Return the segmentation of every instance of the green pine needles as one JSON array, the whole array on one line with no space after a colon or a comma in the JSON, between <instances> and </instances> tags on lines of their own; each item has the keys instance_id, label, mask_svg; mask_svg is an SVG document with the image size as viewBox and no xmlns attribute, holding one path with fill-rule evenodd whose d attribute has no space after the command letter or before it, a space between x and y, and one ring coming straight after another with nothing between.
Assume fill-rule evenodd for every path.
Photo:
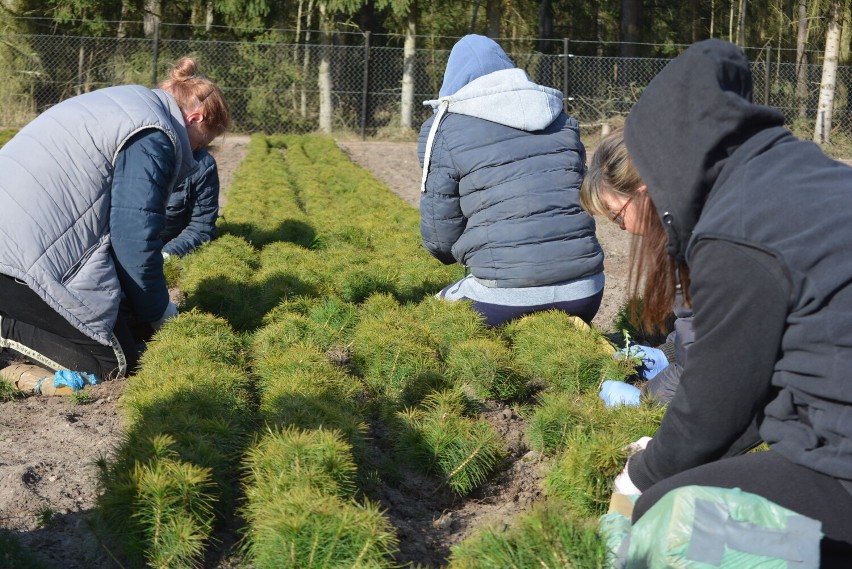
<instances>
[{"instance_id":1,"label":"green pine needles","mask_svg":"<svg viewBox=\"0 0 852 569\"><path fill-rule=\"evenodd\" d=\"M493 527L481 528L468 538L453 547L449 569L523 569L535 567L545 569L603 569L606 565L606 546L596 534L596 525L572 515L566 505L555 499L544 505L538 505L518 519L513 527L506 530Z\"/></svg>"},{"instance_id":2,"label":"green pine needles","mask_svg":"<svg viewBox=\"0 0 852 569\"><path fill-rule=\"evenodd\" d=\"M319 429L310 431L294 428L286 428L279 431L271 431L248 451L245 461L245 475L246 504L242 513L248 521L250 530L246 536L246 550L256 567L275 569L287 568L372 567L392 567L392 553L396 550L397 539L390 523L376 507L366 500L362 504L354 499L356 468L351 455L351 448L336 431Z\"/></svg>"},{"instance_id":3,"label":"green pine needles","mask_svg":"<svg viewBox=\"0 0 852 569\"><path fill-rule=\"evenodd\" d=\"M488 423L469 416L469 404L464 396L456 391L442 391L428 395L421 406L407 409L397 415L398 425L395 430L396 446L399 454L423 471L440 475L457 494L464 496L483 483L494 470L503 456L502 440Z\"/></svg>"},{"instance_id":4,"label":"green pine needles","mask_svg":"<svg viewBox=\"0 0 852 569\"><path fill-rule=\"evenodd\" d=\"M161 328L147 347L140 371L129 380L120 405L128 429L114 454L99 461L101 493L98 510L108 545L125 567L196 567L202 565L218 531L239 533L246 564L259 568L394 567L398 541L388 515L364 497L364 487L395 483L404 468L418 469L460 498L471 495L507 465L512 456L498 430L479 413L485 408L503 404L524 409L527 443L540 457L547 501L505 531L486 527L452 550L453 567L598 567L602 558L594 521L608 502L612 480L623 466L627 443L654 432L664 409L646 400L637 408L606 409L596 394L603 379L625 378L630 366L613 360L614 348L601 333L575 318L556 311L533 314L492 330L467 302L450 303L434 298L436 291L463 276L461 266L443 266L425 253L420 242L418 214L365 171L354 166L329 137L317 136L255 137L230 189L217 240L165 265L170 283L184 294L180 315Z\"/></svg>"}]
</instances>

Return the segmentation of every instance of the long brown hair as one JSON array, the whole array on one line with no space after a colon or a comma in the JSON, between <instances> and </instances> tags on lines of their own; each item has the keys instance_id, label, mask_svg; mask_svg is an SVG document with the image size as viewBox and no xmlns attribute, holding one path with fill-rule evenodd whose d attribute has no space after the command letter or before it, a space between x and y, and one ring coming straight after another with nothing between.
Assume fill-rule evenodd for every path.
<instances>
[{"instance_id":1,"label":"long brown hair","mask_svg":"<svg viewBox=\"0 0 852 569\"><path fill-rule=\"evenodd\" d=\"M642 228L642 235L633 235L630 249L628 318L648 332L664 332L676 299L679 284L682 288L685 303L689 302L689 274L687 266L676 261L666 253L667 237L655 205L646 192L642 198L638 189L644 184L627 150L622 127L618 128L602 139L593 155L580 192L581 206L591 214L612 218L602 196L608 194L620 196L625 199L633 199L638 211L637 218L638 226Z\"/></svg>"},{"instance_id":2,"label":"long brown hair","mask_svg":"<svg viewBox=\"0 0 852 569\"><path fill-rule=\"evenodd\" d=\"M160 84L160 88L172 94L182 111L189 112L200 109L204 117L204 128L215 137L220 135L226 131L230 125L230 113L223 94L218 86L205 76L198 73L198 64L196 60L190 57L182 57L174 66L170 72L170 76Z\"/></svg>"}]
</instances>

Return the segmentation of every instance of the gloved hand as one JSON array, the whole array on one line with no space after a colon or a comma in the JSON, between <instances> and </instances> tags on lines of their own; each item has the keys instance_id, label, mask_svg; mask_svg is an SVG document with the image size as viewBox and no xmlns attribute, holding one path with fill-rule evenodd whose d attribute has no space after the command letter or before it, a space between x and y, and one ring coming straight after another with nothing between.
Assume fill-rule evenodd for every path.
<instances>
[{"instance_id":1,"label":"gloved hand","mask_svg":"<svg viewBox=\"0 0 852 569\"><path fill-rule=\"evenodd\" d=\"M668 360L663 351L658 349L642 345L634 344L628 348L624 348L615 353L614 359L619 360L628 357L633 358L637 357L641 359L641 366L639 370L640 375L646 380L650 380L669 365Z\"/></svg>"},{"instance_id":2,"label":"gloved hand","mask_svg":"<svg viewBox=\"0 0 852 569\"><path fill-rule=\"evenodd\" d=\"M622 472L616 478L614 482L614 491L620 494L629 496L634 495L640 495L642 492L635 485L630 478L628 471L629 457ZM631 456L640 450L644 450L652 437L644 436L626 447Z\"/></svg>"},{"instance_id":3,"label":"gloved hand","mask_svg":"<svg viewBox=\"0 0 852 569\"><path fill-rule=\"evenodd\" d=\"M640 390L634 386L621 381L607 380L602 383L599 396L604 402L606 407L612 407L620 405L635 406L640 404Z\"/></svg>"},{"instance_id":4,"label":"gloved hand","mask_svg":"<svg viewBox=\"0 0 852 569\"><path fill-rule=\"evenodd\" d=\"M166 321L178 315L178 311L177 307L173 302L169 301L165 310L163 314L160 319L151 323L152 328L156 331L159 330Z\"/></svg>"},{"instance_id":5,"label":"gloved hand","mask_svg":"<svg viewBox=\"0 0 852 569\"><path fill-rule=\"evenodd\" d=\"M93 374L86 372L80 372L69 370L60 370L54 373L54 387L60 387L66 385L71 387L74 391L78 391L84 388L86 384L96 385L98 381L97 377Z\"/></svg>"}]
</instances>

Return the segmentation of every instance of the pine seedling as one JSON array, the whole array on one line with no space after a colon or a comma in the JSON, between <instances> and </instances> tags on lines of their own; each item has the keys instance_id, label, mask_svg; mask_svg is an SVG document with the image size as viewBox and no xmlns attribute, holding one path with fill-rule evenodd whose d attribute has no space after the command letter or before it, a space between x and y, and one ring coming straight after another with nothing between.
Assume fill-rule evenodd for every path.
<instances>
[{"instance_id":1,"label":"pine seedling","mask_svg":"<svg viewBox=\"0 0 852 569\"><path fill-rule=\"evenodd\" d=\"M643 436L652 436L659 426L665 408L647 399L636 407L621 406L607 409L594 392L590 392L575 400L572 413L576 419L567 431L562 450L555 458L545 478L544 486L546 494L561 498L571 505L580 516L598 516L604 512L612 491L612 482L624 467L628 451L627 446Z\"/></svg>"},{"instance_id":2,"label":"pine seedling","mask_svg":"<svg viewBox=\"0 0 852 569\"><path fill-rule=\"evenodd\" d=\"M135 514L145 534L147 545L145 549L148 566L164 569L179 568L193 569L201 561L205 547L211 536L214 518L211 489L210 470L181 461L164 459L149 465L137 466L134 476L137 480L138 491Z\"/></svg>"},{"instance_id":3,"label":"pine seedling","mask_svg":"<svg viewBox=\"0 0 852 569\"><path fill-rule=\"evenodd\" d=\"M246 454L244 483L246 491L246 504L242 512L247 521L246 552L257 568L381 567L390 566L389 560L397 542L389 522L378 510L368 503L361 505L354 502L356 468L351 456L351 448L337 432L328 430L306 431L294 428L286 428L279 431L270 431Z\"/></svg>"},{"instance_id":4,"label":"pine seedling","mask_svg":"<svg viewBox=\"0 0 852 569\"><path fill-rule=\"evenodd\" d=\"M210 477L210 469L193 465L181 460L175 449L177 441L169 435L158 435L147 439L130 433L109 462L104 458L97 461L100 489L98 503L99 523L129 560L139 564L144 557L150 567L196 567L211 534L214 516L213 507L215 493Z\"/></svg>"},{"instance_id":5,"label":"pine seedling","mask_svg":"<svg viewBox=\"0 0 852 569\"><path fill-rule=\"evenodd\" d=\"M180 284L185 296L185 307L198 309L226 318L235 329L246 330L256 327L269 306L258 306L257 301L262 288L255 284L254 276L260 267L258 253L247 241L234 236L224 235L211 242L208 246L181 260L183 270Z\"/></svg>"},{"instance_id":6,"label":"pine seedling","mask_svg":"<svg viewBox=\"0 0 852 569\"><path fill-rule=\"evenodd\" d=\"M529 390L526 378L514 370L511 365L511 355L507 346L497 338L475 338L461 341L451 347L446 362L448 375L462 385L468 386L479 399L493 399L503 402L517 401L526 396Z\"/></svg>"},{"instance_id":7,"label":"pine seedling","mask_svg":"<svg viewBox=\"0 0 852 569\"><path fill-rule=\"evenodd\" d=\"M573 393L580 393L599 386L604 368L612 361L614 350L611 344L596 330L588 326L578 318L554 310L525 316L506 325L503 330L512 343L515 366L521 372L549 387Z\"/></svg>"},{"instance_id":8,"label":"pine seedling","mask_svg":"<svg viewBox=\"0 0 852 569\"><path fill-rule=\"evenodd\" d=\"M373 395L394 409L399 409L402 405L415 403L439 383L449 383L442 379L441 365L432 335L410 312L403 310L391 299L385 295L377 295L369 300L353 333L352 346L353 362ZM392 309L386 311L378 308L387 306Z\"/></svg>"},{"instance_id":9,"label":"pine seedling","mask_svg":"<svg viewBox=\"0 0 852 569\"><path fill-rule=\"evenodd\" d=\"M261 502L250 501L245 513L248 524L245 546L246 556L257 569L325 569L333 567L344 567L356 569L377 569L398 567L392 557L397 548L398 541L391 524L378 508L367 500L362 504L321 493L308 487L302 487L268 496L269 500Z\"/></svg>"},{"instance_id":10,"label":"pine seedling","mask_svg":"<svg viewBox=\"0 0 852 569\"><path fill-rule=\"evenodd\" d=\"M544 569L603 569L606 565L606 544L597 534L596 527L592 522L580 520L569 512L566 507L557 500L552 500L545 504L538 504L530 511L521 515L509 530L487 525L463 541L453 546L448 569L495 569L536 567Z\"/></svg>"},{"instance_id":11,"label":"pine seedling","mask_svg":"<svg viewBox=\"0 0 852 569\"><path fill-rule=\"evenodd\" d=\"M544 392L540 396L527 424L526 435L532 449L542 454L552 455L566 448L568 435L574 426L585 419L584 415L579 411L576 396L561 392Z\"/></svg>"},{"instance_id":12,"label":"pine seedling","mask_svg":"<svg viewBox=\"0 0 852 569\"><path fill-rule=\"evenodd\" d=\"M430 394L419 407L407 409L397 414L397 420L393 426L393 436L397 450L405 459L425 472L439 475L459 496L464 496L483 483L496 468L503 457L502 439L487 422L469 417L469 404L463 394L457 391L444 391Z\"/></svg>"},{"instance_id":13,"label":"pine seedling","mask_svg":"<svg viewBox=\"0 0 852 569\"><path fill-rule=\"evenodd\" d=\"M546 475L544 487L547 495L563 499L581 517L596 517L605 513L612 491L612 481L623 469L627 456L626 446L631 442L619 434L582 428L578 426L571 429L567 438L567 450L559 456Z\"/></svg>"},{"instance_id":14,"label":"pine seedling","mask_svg":"<svg viewBox=\"0 0 852 569\"><path fill-rule=\"evenodd\" d=\"M287 427L268 430L247 452L243 461L245 472L244 483L249 501L268 500L268 496L289 491L298 487L308 487L322 494L350 498L355 494L356 465L352 459L351 447L336 430L326 429L306 430L295 427Z\"/></svg>"},{"instance_id":15,"label":"pine seedling","mask_svg":"<svg viewBox=\"0 0 852 569\"><path fill-rule=\"evenodd\" d=\"M482 316L472 309L469 302L449 302L437 299L430 296L409 309L413 311L414 318L426 328L432 336L440 354L446 356L454 347L463 342L476 339L491 339L496 343L501 343L494 333L487 329Z\"/></svg>"}]
</instances>

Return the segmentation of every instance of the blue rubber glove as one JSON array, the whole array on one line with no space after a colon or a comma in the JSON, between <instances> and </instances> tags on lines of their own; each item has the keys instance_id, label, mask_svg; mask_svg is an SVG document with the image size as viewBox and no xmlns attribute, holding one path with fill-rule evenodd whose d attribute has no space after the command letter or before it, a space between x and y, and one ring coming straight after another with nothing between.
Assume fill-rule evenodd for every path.
<instances>
[{"instance_id":1,"label":"blue rubber glove","mask_svg":"<svg viewBox=\"0 0 852 569\"><path fill-rule=\"evenodd\" d=\"M638 371L644 379L650 380L669 365L667 358L662 350L642 345L634 344L629 347L629 353L630 357L640 357L642 363ZM627 357L628 348L624 348L615 353L614 359L618 360Z\"/></svg>"},{"instance_id":2,"label":"blue rubber glove","mask_svg":"<svg viewBox=\"0 0 852 569\"><path fill-rule=\"evenodd\" d=\"M621 381L607 380L602 383L602 386L598 396L604 401L606 407L612 407L620 405L635 406L639 405L640 401L640 390L634 386Z\"/></svg>"},{"instance_id":3,"label":"blue rubber glove","mask_svg":"<svg viewBox=\"0 0 852 569\"><path fill-rule=\"evenodd\" d=\"M90 373L67 370L61 370L54 373L54 387L66 386L71 386L74 391L78 391L84 388L86 384L96 385L98 381L95 375Z\"/></svg>"}]
</instances>

